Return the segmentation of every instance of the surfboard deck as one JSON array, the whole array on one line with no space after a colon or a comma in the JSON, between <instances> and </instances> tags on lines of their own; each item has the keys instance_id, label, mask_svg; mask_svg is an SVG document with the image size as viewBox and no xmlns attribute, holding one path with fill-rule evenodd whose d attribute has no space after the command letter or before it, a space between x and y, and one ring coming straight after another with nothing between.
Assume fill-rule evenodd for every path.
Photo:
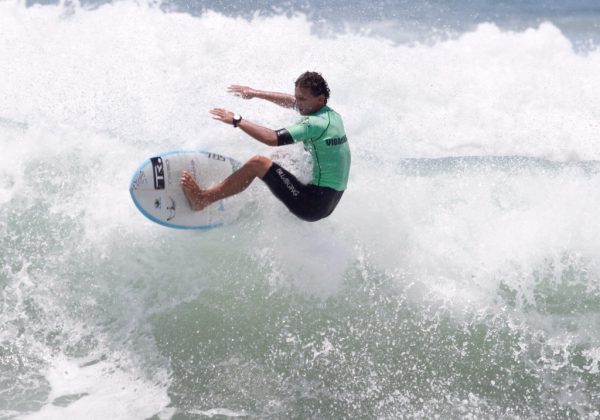
<instances>
[{"instance_id":1,"label":"surfboard deck","mask_svg":"<svg viewBox=\"0 0 600 420\"><path fill-rule=\"evenodd\" d=\"M190 173L202 188L209 188L219 183L241 166L237 160L217 154L204 151L190 151L182 150L164 153L150 158L143 162L134 173L129 188L132 199L139 211L151 221L167 227L181 229L196 229L205 230L221 226L237 219L244 206L244 202L237 195L214 203L200 211L193 211L190 206L180 184L181 173L186 170Z\"/></svg>"}]
</instances>

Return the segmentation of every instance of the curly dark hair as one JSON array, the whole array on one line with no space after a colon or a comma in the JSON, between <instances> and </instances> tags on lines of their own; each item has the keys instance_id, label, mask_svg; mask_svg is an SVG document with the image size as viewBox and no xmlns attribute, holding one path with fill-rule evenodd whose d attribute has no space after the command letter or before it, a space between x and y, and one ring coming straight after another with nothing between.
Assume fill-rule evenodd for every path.
<instances>
[{"instance_id":1,"label":"curly dark hair","mask_svg":"<svg viewBox=\"0 0 600 420\"><path fill-rule=\"evenodd\" d=\"M324 95L327 101L330 95L330 90L327 83L320 73L307 71L298 77L295 83L296 87L308 88L314 96Z\"/></svg>"}]
</instances>

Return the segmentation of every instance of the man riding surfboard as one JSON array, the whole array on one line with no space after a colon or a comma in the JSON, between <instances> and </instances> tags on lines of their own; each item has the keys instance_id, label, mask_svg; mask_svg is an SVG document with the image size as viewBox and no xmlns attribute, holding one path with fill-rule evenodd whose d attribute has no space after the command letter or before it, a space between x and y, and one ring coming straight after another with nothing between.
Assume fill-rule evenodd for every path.
<instances>
[{"instance_id":1,"label":"man riding surfboard","mask_svg":"<svg viewBox=\"0 0 600 420\"><path fill-rule=\"evenodd\" d=\"M327 106L330 91L326 81L318 72L305 72L295 81L295 95L257 90L247 86L233 85L229 87L229 91L246 99L258 98L267 100L284 107L296 109L303 117L298 123L279 130L275 130L260 126L228 110L217 108L210 111L214 119L237 127L255 139L270 146L281 146L301 141L312 156L312 181L304 185L290 172L265 156L254 156L239 169L215 187L208 189L201 189L189 172L184 171L181 178L181 185L192 209L199 211L214 202L239 193L246 189L256 177L262 179L273 193L296 216L307 221L316 221L331 215L347 186L351 159L350 151L342 120L339 114Z\"/></svg>"}]
</instances>

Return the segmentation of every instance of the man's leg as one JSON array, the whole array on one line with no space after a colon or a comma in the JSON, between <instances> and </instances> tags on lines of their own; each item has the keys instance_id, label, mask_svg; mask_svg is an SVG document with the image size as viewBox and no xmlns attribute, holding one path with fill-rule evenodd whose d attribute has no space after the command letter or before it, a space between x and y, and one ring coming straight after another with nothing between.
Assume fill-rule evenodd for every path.
<instances>
[{"instance_id":1,"label":"man's leg","mask_svg":"<svg viewBox=\"0 0 600 420\"><path fill-rule=\"evenodd\" d=\"M232 174L218 185L210 189L202 190L190 174L186 171L182 172L181 185L191 207L195 211L199 211L211 204L217 201L239 193L247 188L256 177L262 178L267 172L272 164L271 160L262 156L255 156L248 161L237 171Z\"/></svg>"}]
</instances>

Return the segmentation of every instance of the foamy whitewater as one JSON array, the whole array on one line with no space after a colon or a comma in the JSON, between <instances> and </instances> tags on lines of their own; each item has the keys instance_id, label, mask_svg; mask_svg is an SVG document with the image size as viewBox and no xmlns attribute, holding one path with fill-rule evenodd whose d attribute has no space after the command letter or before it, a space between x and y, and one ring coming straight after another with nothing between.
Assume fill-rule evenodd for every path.
<instances>
[{"instance_id":1,"label":"foamy whitewater","mask_svg":"<svg viewBox=\"0 0 600 420\"><path fill-rule=\"evenodd\" d=\"M511 27L510 13L501 21L468 19L451 29L418 24L429 12L421 10L414 19L341 16L332 26L302 9L234 12L200 7L194 10L128 1L79 6L70 2L50 5L0 1L0 287L0 419L392 418L509 418L600 419L600 50L597 42L599 9L591 3L579 16L524 17ZM210 117L208 110L218 105L268 127L280 128L297 121L298 114L258 100L246 101L226 93L232 83L292 93L294 79L305 70L319 70L331 84L331 104L344 118L353 158L349 187L332 217L313 224L295 219L258 180L244 194L257 202L250 217L207 233L171 230L148 221L135 208L127 190L132 175L143 159L173 149L204 149L243 160L272 150ZM309 166L302 150L290 145L288 163L302 177ZM577 21L588 28L574 35Z\"/></svg>"}]
</instances>

